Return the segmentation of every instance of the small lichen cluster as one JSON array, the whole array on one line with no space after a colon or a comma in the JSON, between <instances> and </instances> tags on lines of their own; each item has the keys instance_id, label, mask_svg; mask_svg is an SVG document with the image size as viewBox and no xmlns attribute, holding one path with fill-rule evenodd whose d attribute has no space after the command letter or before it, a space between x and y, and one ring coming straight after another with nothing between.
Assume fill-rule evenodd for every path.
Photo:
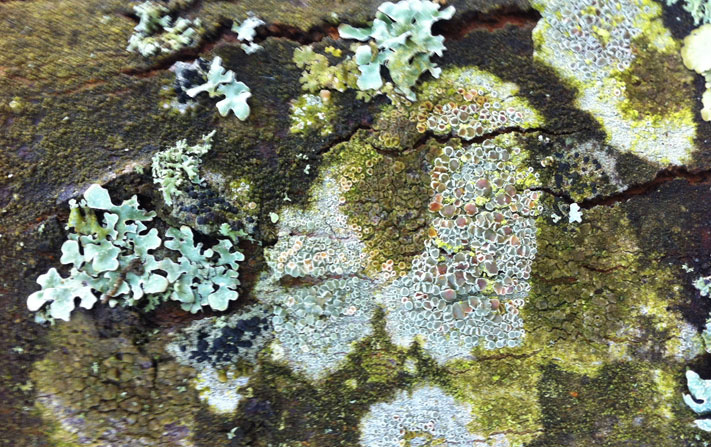
<instances>
[{"instance_id":1,"label":"small lichen cluster","mask_svg":"<svg viewBox=\"0 0 711 447\"><path fill-rule=\"evenodd\" d=\"M186 187L191 183L195 185L202 185L204 181L199 174L199 168L201 164L201 156L208 152L212 147L212 139L216 131L203 136L201 143L189 147L185 139L179 141L172 147L155 154L152 159L152 172L154 183L158 184L165 204L171 206L175 197L184 196Z\"/></svg>"},{"instance_id":2,"label":"small lichen cluster","mask_svg":"<svg viewBox=\"0 0 711 447\"><path fill-rule=\"evenodd\" d=\"M410 393L401 391L392 402L385 402L372 405L369 412L361 419L361 428L360 445L364 447L419 446L432 446L439 445L448 446L509 447L504 435L494 436L490 444L486 437L474 435L466 428L472 421L472 408L468 405L460 403L436 386L427 385L418 388Z\"/></svg>"},{"instance_id":3,"label":"small lichen cluster","mask_svg":"<svg viewBox=\"0 0 711 447\"><path fill-rule=\"evenodd\" d=\"M235 22L232 27L232 32L237 33L237 39L242 42L240 46L246 54L252 54L262 49L262 46L253 42L253 41L256 36L256 28L265 24L265 22L254 15L250 14L248 18L244 20L241 24Z\"/></svg>"},{"instance_id":4,"label":"small lichen cluster","mask_svg":"<svg viewBox=\"0 0 711 447\"><path fill-rule=\"evenodd\" d=\"M204 31L200 19L191 20L181 17L174 19L170 14L170 10L164 6L150 1L147 1L134 6L134 11L140 20L129 40L127 51L138 53L145 57L154 56L158 54L170 54L187 47L195 46Z\"/></svg>"},{"instance_id":5,"label":"small lichen cluster","mask_svg":"<svg viewBox=\"0 0 711 447\"><path fill-rule=\"evenodd\" d=\"M375 280L361 277L359 273L367 262L362 243L346 224L346 218L338 209L338 186L333 178L327 176L315 194L311 210L286 209L279 216L279 241L265 255L271 273L260 280L256 288L259 300L274 306L272 322L278 343L273 348L277 359L284 358L297 370L313 378L320 378L333 371L352 349L351 344L371 333L370 321L376 306L371 296Z\"/></svg>"},{"instance_id":6,"label":"small lichen cluster","mask_svg":"<svg viewBox=\"0 0 711 447\"><path fill-rule=\"evenodd\" d=\"M221 116L227 116L231 110L239 120L243 121L250 115L250 108L247 102L248 98L251 97L251 91L247 85L235 79L235 73L231 70L225 70L222 66L222 59L217 55L212 61L208 72L202 71L202 66L198 64L192 68L197 70L203 82L184 91L189 97L194 98L202 92L207 92L210 98L224 96L224 98L215 104Z\"/></svg>"},{"instance_id":7,"label":"small lichen cluster","mask_svg":"<svg viewBox=\"0 0 711 447\"><path fill-rule=\"evenodd\" d=\"M303 70L300 80L303 90L312 93L316 93L323 89L334 90L339 92L343 92L350 88L357 89L357 66L354 60L348 56L337 64L330 66L328 56L314 52L313 48L309 46L305 46L294 49L293 60L297 67ZM334 58L341 58L343 54L342 50L329 46L324 50Z\"/></svg>"},{"instance_id":8,"label":"small lichen cluster","mask_svg":"<svg viewBox=\"0 0 711 447\"><path fill-rule=\"evenodd\" d=\"M425 84L422 89L428 92L425 100L419 102L414 117L418 132L432 131L439 136L451 134L467 140L475 138L502 128L511 127L532 127L540 124L541 120L528 104L517 96L518 88L515 84L503 82L491 74L474 69L462 70L448 70L443 73L441 81L435 84L444 87L436 87L434 82ZM453 95L446 95L452 90L457 92Z\"/></svg>"},{"instance_id":9,"label":"small lichen cluster","mask_svg":"<svg viewBox=\"0 0 711 447\"><path fill-rule=\"evenodd\" d=\"M314 131L318 130L321 136L329 136L333 131L333 127L332 123L337 117L337 110L330 100L330 91L323 95L303 94L293 102L291 106L291 123L290 132L297 134L305 134L310 131Z\"/></svg>"},{"instance_id":10,"label":"small lichen cluster","mask_svg":"<svg viewBox=\"0 0 711 447\"><path fill-rule=\"evenodd\" d=\"M542 183L547 185L553 190L566 193L577 202L601 195L613 194L624 190L626 186L617 171L617 164L616 151L594 140L582 141L572 138L557 139L553 140L542 136L538 138L538 143L544 146L546 153L553 153L540 160Z\"/></svg>"},{"instance_id":11,"label":"small lichen cluster","mask_svg":"<svg viewBox=\"0 0 711 447\"><path fill-rule=\"evenodd\" d=\"M711 380L704 380L694 371L688 370L686 373L688 387L691 394L684 394L683 398L686 405L699 415L707 415L711 413ZM705 431L711 431L711 419L698 419L694 421L698 427Z\"/></svg>"},{"instance_id":12,"label":"small lichen cluster","mask_svg":"<svg viewBox=\"0 0 711 447\"><path fill-rule=\"evenodd\" d=\"M157 229L146 226L156 214L140 210L136 196L118 205L114 205L107 191L98 185L92 185L85 193L82 202L70 201L71 211L67 227L74 230L62 246L61 264L72 265L69 277L62 278L54 267L36 280L43 288L28 297L28 309L39 312L35 318L39 321L58 319L68 320L75 307L75 298L81 298L80 306L89 309L97 302L97 294L110 305L134 306L140 304L149 309L168 299L179 301L184 309L195 313L207 304L215 310L226 310L228 302L238 297L236 290L239 285L238 262L244 259L243 255L234 249L232 242L222 239L212 249L202 250L202 243L194 244L192 230L188 227L168 228L164 248L178 253L176 263L167 255L161 259L155 256L163 242Z\"/></svg>"},{"instance_id":13,"label":"small lichen cluster","mask_svg":"<svg viewBox=\"0 0 711 447\"><path fill-rule=\"evenodd\" d=\"M608 142L618 150L636 154L648 160L662 164L684 164L693 150L693 139L696 130L691 109L685 106L679 111L677 105L665 106L663 114L637 107L626 107L631 98L629 89L635 85L627 85L625 78L640 78L630 71L646 68L633 65L639 53L655 53L661 57L678 54L678 44L661 24L661 6L650 0L621 1L617 0L534 1L534 7L541 12L542 18L534 29L535 57L551 66L578 89L577 103L580 108L591 113L602 125L607 133ZM659 81L657 91L682 88L681 83ZM658 101L664 103L663 95L647 95L641 102ZM666 70L647 77L643 82L652 82L660 76L666 76L671 70ZM683 86L690 97L693 93L691 85ZM682 61L678 60L673 62L677 67Z\"/></svg>"},{"instance_id":14,"label":"small lichen cluster","mask_svg":"<svg viewBox=\"0 0 711 447\"><path fill-rule=\"evenodd\" d=\"M691 15L696 25L704 23L711 23L711 1L707 0L683 0L683 9ZM666 0L666 4L670 6L678 3L680 0Z\"/></svg>"},{"instance_id":15,"label":"small lichen cluster","mask_svg":"<svg viewBox=\"0 0 711 447\"><path fill-rule=\"evenodd\" d=\"M428 70L436 79L442 70L429 58L435 54L442 57L444 36L433 36L431 30L432 25L439 20L449 20L454 14L455 8L451 6L439 11L440 5L427 0L403 0L395 4L390 2L381 3L371 28L355 28L349 25L339 25L339 33L342 38L363 41L373 40L373 44L360 45L355 50L355 59L361 73L356 84L362 90L378 90L384 85L380 72L382 66L386 67L396 87L396 91L411 100L416 98L412 88L423 73Z\"/></svg>"},{"instance_id":16,"label":"small lichen cluster","mask_svg":"<svg viewBox=\"0 0 711 447\"><path fill-rule=\"evenodd\" d=\"M529 189L536 181L534 174L521 166L524 155L509 137L498 138L463 148L446 147L435 161L431 173L432 199L428 209L435 215L422 253L413 260L411 271L388 286L383 293L382 299L388 309L387 326L396 344L408 345L421 336L424 348L440 362L469 355L474 347L481 345L487 349L519 346L525 333L519 312L530 289L529 282L532 262L536 254L536 220L540 193Z\"/></svg>"},{"instance_id":17,"label":"small lichen cluster","mask_svg":"<svg viewBox=\"0 0 711 447\"><path fill-rule=\"evenodd\" d=\"M695 280L693 284L695 288L697 288L702 296L709 297L711 293L711 276L704 277L700 277Z\"/></svg>"}]
</instances>

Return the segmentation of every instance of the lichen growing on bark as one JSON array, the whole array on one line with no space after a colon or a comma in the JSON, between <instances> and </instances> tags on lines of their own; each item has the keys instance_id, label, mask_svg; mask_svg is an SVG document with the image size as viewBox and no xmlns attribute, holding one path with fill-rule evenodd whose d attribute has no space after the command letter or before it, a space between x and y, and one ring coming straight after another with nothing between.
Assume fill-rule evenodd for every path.
<instances>
[{"instance_id":1,"label":"lichen growing on bark","mask_svg":"<svg viewBox=\"0 0 711 447\"><path fill-rule=\"evenodd\" d=\"M451 438L478 446L703 446L711 436L695 427L696 414L683 404L688 367L708 378L700 335L711 303L691 283L709 274L708 172L703 164L707 127L692 114L700 86L679 63L680 42L662 26L661 17L676 36L690 31L691 15L673 23L660 1L536 3L541 16L522 1L455 1L456 16L433 34L443 33L448 51L431 62L443 67L439 80L424 74L412 88L418 100L360 95L343 87L357 82L357 63L334 75L329 70L349 49L335 34L339 23L369 24L381 1L357 2L171 2L175 15L204 23L204 42L171 56L148 61L123 50L135 23L124 4L67 1L48 14L46 1L1 3L0 24L10 30L0 46L0 143L6 150L2 159L0 253L6 271L0 274L0 358L11 372L0 374L9 396L0 406L8 445L53 445L338 446L376 446L392 439L418 446ZM93 181L104 184L118 200L137 194L142 205L157 214L157 227L187 225L197 231L195 241L210 247L219 238L238 235L247 258L240 266L240 300L232 302L223 318L208 314L198 321L169 302L145 315L126 309L75 310L73 320L48 330L26 322L25 301L38 274L57 266L68 201ZM249 120L222 119L206 94L180 113L162 105L180 95L170 65L199 57L216 60L251 87ZM193 141L215 129L220 137L203 157L201 179L168 209L144 170L155 153L181 139ZM264 49L247 56L231 28L251 10L265 21L252 37ZM584 38L593 54L552 52L552 45ZM291 63L295 50L325 72ZM601 107L590 107L585 95L599 86ZM687 163L693 157L696 164L660 171L660 165ZM615 68L599 57L606 55L625 65ZM586 20L570 24L576 13Z\"/></svg>"}]
</instances>

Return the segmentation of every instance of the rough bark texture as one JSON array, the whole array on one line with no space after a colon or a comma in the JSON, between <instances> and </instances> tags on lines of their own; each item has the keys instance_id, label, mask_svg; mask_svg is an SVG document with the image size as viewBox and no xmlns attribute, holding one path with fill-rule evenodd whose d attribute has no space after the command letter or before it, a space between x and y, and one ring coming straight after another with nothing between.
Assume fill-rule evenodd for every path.
<instances>
[{"instance_id":1,"label":"rough bark texture","mask_svg":"<svg viewBox=\"0 0 711 447\"><path fill-rule=\"evenodd\" d=\"M434 59L444 71L440 81L423 74L417 86L418 102L394 105L383 95L365 103L353 89L330 92L331 110L311 129L293 132L293 106L302 94L303 70L292 61L295 49L308 45L335 64L348 54L351 42L339 38L337 24L367 25L381 1L331 0L200 1L169 4L174 14L202 20L205 32L199 45L165 56L146 58L124 51L137 20L129 3L120 0L0 0L0 266L0 446L376 446L364 436L384 403L406 400L401 393L435 386L463 406L475 446L705 446L711 436L692 425L697 416L682 402L687 368L711 379L711 364L700 340L711 304L691 283L711 273L711 124L699 118L702 78L685 69L678 54L680 40L694 28L683 8L639 0L659 12L631 42L632 64L608 77L625 86L626 101L610 113L630 123L648 118L653 130L632 127L638 135L664 131L663 117L680 117L669 126L692 128L688 152L679 160L656 156L659 151L620 147L610 135L618 131L580 102L581 92L591 88L585 79L572 79L546 58L547 7L520 0L449 0L457 15L434 26L435 33L445 36L446 53ZM247 259L240 265L240 298L225 312L186 313L172 300L147 313L124 307L74 310L71 321L40 326L27 309L27 297L38 288L36 278L53 266L68 274L60 259L71 199L77 199L94 182L108 188L115 203L136 194L143 209L157 211L157 227L191 225L207 246L217 241L200 219L166 206L150 174L151 156L185 138L191 144L215 128L214 148L204 157L201 172L207 187L238 211L208 208L207 219L233 224L247 215L256 228L238 244ZM406 277L425 248L439 244L441 265L450 249L438 233L441 203L436 203L438 162L455 171L445 148L479 147L489 140L510 152L517 192L536 195L530 216L536 251L527 266L525 306L516 309L526 334L517 346L489 349L482 343L443 362L424 333L405 343L392 316L401 311L386 298L396 277ZM197 319L250 312L271 323L286 294L309 297L333 280L351 281L363 296L369 323L342 327L344 346L309 366L270 325L265 345L250 358L210 367L216 379L210 383L198 362L182 362L167 348ZM217 56L252 90L248 120L218 116L214 99L201 98L183 115L166 105L175 97L173 63ZM427 119L447 105L467 103L455 83L492 76L480 98L500 90L499 100L531 118L488 127L472 138L427 126ZM276 274L279 251L300 236L357 245L364 260L358 270L328 276ZM230 24L245 19L249 10L266 22L255 38L265 49L249 56L241 50ZM347 223L341 233L334 229L318 199L331 181L337 186L336 207ZM217 413L205 387L220 391L219 385L241 394L238 407ZM423 428L403 434L409 445L437 445L444 441ZM504 315L504 300L488 290L487 306ZM666 32L676 48L659 49L649 41ZM570 204L582 208L582 222L573 221ZM312 231L300 227L296 217L316 222ZM485 168L484 178L503 168L494 164ZM440 332L443 346L454 339ZM413 398L411 406L428 404Z\"/></svg>"}]
</instances>

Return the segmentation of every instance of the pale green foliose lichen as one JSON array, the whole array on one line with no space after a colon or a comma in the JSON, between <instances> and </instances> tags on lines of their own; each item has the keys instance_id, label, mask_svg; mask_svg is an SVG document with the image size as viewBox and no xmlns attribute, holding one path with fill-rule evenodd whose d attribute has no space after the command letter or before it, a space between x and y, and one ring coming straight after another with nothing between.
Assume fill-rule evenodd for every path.
<instances>
[{"instance_id":1,"label":"pale green foliose lichen","mask_svg":"<svg viewBox=\"0 0 711 447\"><path fill-rule=\"evenodd\" d=\"M251 54L256 52L263 48L262 46L253 42L253 41L256 36L256 28L265 24L265 22L254 15L250 14L248 18L244 20L241 24L235 22L232 27L232 31L237 33L237 38L242 42L240 46L246 54Z\"/></svg>"},{"instance_id":2,"label":"pale green foliose lichen","mask_svg":"<svg viewBox=\"0 0 711 447\"><path fill-rule=\"evenodd\" d=\"M171 206L174 199L185 194L184 189L190 183L201 186L205 181L199 176L199 169L201 162L200 157L209 151L212 146L212 140L215 130L202 137L202 142L189 147L185 139L178 141L173 147L157 153L152 160L152 172L154 183L158 184L166 205Z\"/></svg>"},{"instance_id":3,"label":"pale green foliose lichen","mask_svg":"<svg viewBox=\"0 0 711 447\"><path fill-rule=\"evenodd\" d=\"M700 277L695 280L693 284L700 292L702 296L708 297L711 292L711 275L706 277Z\"/></svg>"},{"instance_id":4,"label":"pale green foliose lichen","mask_svg":"<svg viewBox=\"0 0 711 447\"><path fill-rule=\"evenodd\" d=\"M75 306L75 298L80 298L80 306L89 309L96 303L98 295L112 307L118 304L125 306L143 305L145 309L151 309L167 299L179 301L183 309L195 312L208 305L215 310L225 310L230 300L238 298L238 262L245 258L228 240L220 240L213 248L202 251L202 243L194 244L192 230L187 226L167 229L164 247L178 253L177 263L167 256L157 260L156 255L162 243L158 230L147 226L156 214L139 208L136 196L117 205L113 204L107 190L98 185L92 185L85 193L82 202L70 201L71 211L67 227L74 230L62 246L61 264L71 265L69 278L62 278L54 267L36 280L43 288L28 297L27 303L29 310L38 311L36 321L41 322L59 319L68 321Z\"/></svg>"},{"instance_id":5,"label":"pale green foliose lichen","mask_svg":"<svg viewBox=\"0 0 711 447\"><path fill-rule=\"evenodd\" d=\"M691 394L684 394L683 398L686 405L699 415L708 415L711 411L711 380L704 380L694 371L688 370L686 373L688 387ZM694 422L700 429L707 431L711 431L711 419L699 419Z\"/></svg>"},{"instance_id":6,"label":"pale green foliose lichen","mask_svg":"<svg viewBox=\"0 0 711 447\"><path fill-rule=\"evenodd\" d=\"M149 1L134 6L134 10L139 18L139 24L134 28L134 32L129 39L128 51L140 54L145 57L154 56L158 54L169 54L190 46L195 46L204 30L201 23L200 19L191 20L181 17L174 20L170 14L170 10L164 6Z\"/></svg>"},{"instance_id":7,"label":"pale green foliose lichen","mask_svg":"<svg viewBox=\"0 0 711 447\"><path fill-rule=\"evenodd\" d=\"M429 71L436 79L442 70L429 59L435 54L441 56L445 48L443 42L445 37L432 35L431 28L434 23L440 20L448 20L454 15L455 9L451 6L440 11L440 5L427 0L403 0L395 4L390 2L381 3L371 28L356 28L346 24L339 26L339 33L343 38L364 41L372 40L373 44L359 45L355 51L355 59L361 73L356 84L362 90L378 90L384 85L380 72L381 65L387 67L397 91L411 100L415 100L415 94L412 90L418 79L425 71Z\"/></svg>"},{"instance_id":8,"label":"pale green foliose lichen","mask_svg":"<svg viewBox=\"0 0 711 447\"><path fill-rule=\"evenodd\" d=\"M250 108L247 101L251 96L251 92L248 86L240 81L236 81L234 72L230 70L225 70L222 66L222 59L218 56L213 59L208 72L205 75L205 83L186 90L187 95L194 98L199 94L206 91L210 97L224 96L225 98L217 102L216 105L221 116L227 116L231 110L239 120L243 121L250 115Z\"/></svg>"}]
</instances>

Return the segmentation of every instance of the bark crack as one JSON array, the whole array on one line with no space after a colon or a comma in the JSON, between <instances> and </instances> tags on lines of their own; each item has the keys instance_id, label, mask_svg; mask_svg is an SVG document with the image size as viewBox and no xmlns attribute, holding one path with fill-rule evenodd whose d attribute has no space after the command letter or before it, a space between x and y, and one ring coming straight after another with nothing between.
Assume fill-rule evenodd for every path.
<instances>
[{"instance_id":1,"label":"bark crack","mask_svg":"<svg viewBox=\"0 0 711 447\"><path fill-rule=\"evenodd\" d=\"M584 209L589 209L599 206L612 206L618 203L622 203L627 201L634 197L647 195L655 191L661 186L669 182L676 180L686 180L690 185L711 184L711 169L699 170L690 170L683 166L671 166L657 172L654 178L646 182L631 185L624 190L607 196L601 196L585 199L579 203L580 207ZM563 192L553 191L552 189L544 187L531 188L531 189L545 192L559 198L568 203L576 202L567 194Z\"/></svg>"}]
</instances>

